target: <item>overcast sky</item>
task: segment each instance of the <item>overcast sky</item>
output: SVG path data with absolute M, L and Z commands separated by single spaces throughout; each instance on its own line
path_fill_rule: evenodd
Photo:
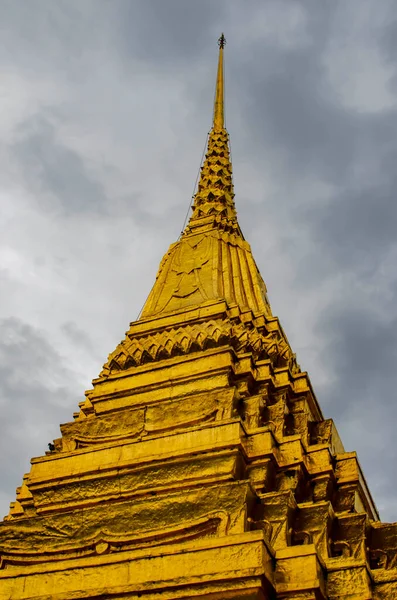
M 397 308 L 397 14 L 394 0 L 0 0 L 0 411 L 0 516 L 5 515 L 32 457 L 44 454 L 49 441 L 59 436 L 59 423 L 70 421 L 86 389 L 141 308 L 151 288 L 160 259 L 182 228 L 211 120 L 217 57 L 217 39 L 223 30 L 227 39 L 225 61 L 227 126 L 231 136 L 237 209 L 241 226 L 268 287 L 273 313 L 279 316 L 302 369 L 308 371 L 325 416 L 334 418 L 347 450 L 356 450 L 383 520 L 396 520 Z

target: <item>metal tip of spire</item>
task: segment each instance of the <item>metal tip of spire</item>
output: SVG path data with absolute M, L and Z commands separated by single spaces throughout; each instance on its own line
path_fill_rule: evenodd
M 214 111 L 213 116 L 213 128 L 218 131 L 224 128 L 224 91 L 223 68 L 223 49 L 226 43 L 226 40 L 223 32 L 218 40 L 219 49 L 218 70 L 217 75 L 215 95 Z

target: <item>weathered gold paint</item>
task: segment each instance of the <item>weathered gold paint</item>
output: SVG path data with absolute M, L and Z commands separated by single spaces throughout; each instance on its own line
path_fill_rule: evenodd
M 108 359 L 71 423 L 61 425 L 62 438 L 55 440 L 55 450 L 32 460 L 31 472 L 25 476 L 8 515 L 0 525 L 0 600 L 95 598 L 163 600 L 175 598 L 329 600 L 397 599 L 397 524 L 381 524 L 354 452 L 345 452 L 333 422 L 323 418 L 307 374 L 301 371 L 277 318 L 272 316 L 264 283 L 237 222 L 228 141 L 223 112 L 223 51 L 220 47 L 213 126 L 190 221 L 179 241 L 172 245 L 161 262 L 156 281 L 139 320 L 131 324 L 125 338 Z

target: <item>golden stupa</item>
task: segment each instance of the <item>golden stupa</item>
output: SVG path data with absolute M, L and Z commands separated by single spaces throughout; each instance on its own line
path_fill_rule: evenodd
M 224 126 L 223 55 L 225 40 L 221 35 L 213 124 L 190 219 L 178 242 L 172 244 L 161 262 L 156 281 L 139 319 L 131 324 L 125 338 L 110 356 L 72 421 L 61 426 L 61 436 L 44 456 L 33 459 L 7 517 L 0 524 L 0 600 L 140 599 L 151 600 L 189 599 L 397 600 L 397 525 L 381 523 L 354 452 L 345 452 L 332 420 L 323 417 L 306 372 L 301 371 L 277 317 L 272 315 L 264 283 L 237 221 L 227 132 Z

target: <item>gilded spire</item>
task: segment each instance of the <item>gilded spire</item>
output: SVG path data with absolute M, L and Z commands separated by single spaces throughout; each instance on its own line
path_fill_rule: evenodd
M 218 41 L 219 45 L 219 57 L 216 88 L 213 125 L 209 134 L 207 151 L 193 204 L 193 213 L 180 239 L 170 247 L 161 264 L 156 281 L 142 311 L 141 318 L 145 319 L 152 316 L 186 309 L 193 306 L 199 307 L 209 301 L 224 300 L 231 306 L 238 305 L 243 310 L 249 309 L 271 317 L 271 313 L 266 294 L 266 288 L 253 259 L 250 249 L 241 232 L 238 222 L 235 208 L 228 134 L 224 126 L 224 118 L 223 53 L 226 39 L 222 33 Z M 123 355 L 124 350 L 117 349 L 116 353 Z
M 217 76 L 215 98 L 214 107 L 213 126 L 214 130 L 218 131 L 224 129 L 224 86 L 223 63 L 223 51 L 226 41 L 223 32 L 218 40 L 219 48 L 218 69 Z
M 229 146 L 229 137 L 224 125 L 224 88 L 223 65 L 223 54 L 226 41 L 223 33 L 218 40 L 219 54 L 212 128 L 209 135 L 207 153 L 201 170 L 201 174 L 194 200 L 192 216 L 185 230 L 185 234 L 194 231 L 203 227 L 220 226 L 224 228 L 236 230 L 241 234 L 238 226 L 234 200 L 234 196 Z

